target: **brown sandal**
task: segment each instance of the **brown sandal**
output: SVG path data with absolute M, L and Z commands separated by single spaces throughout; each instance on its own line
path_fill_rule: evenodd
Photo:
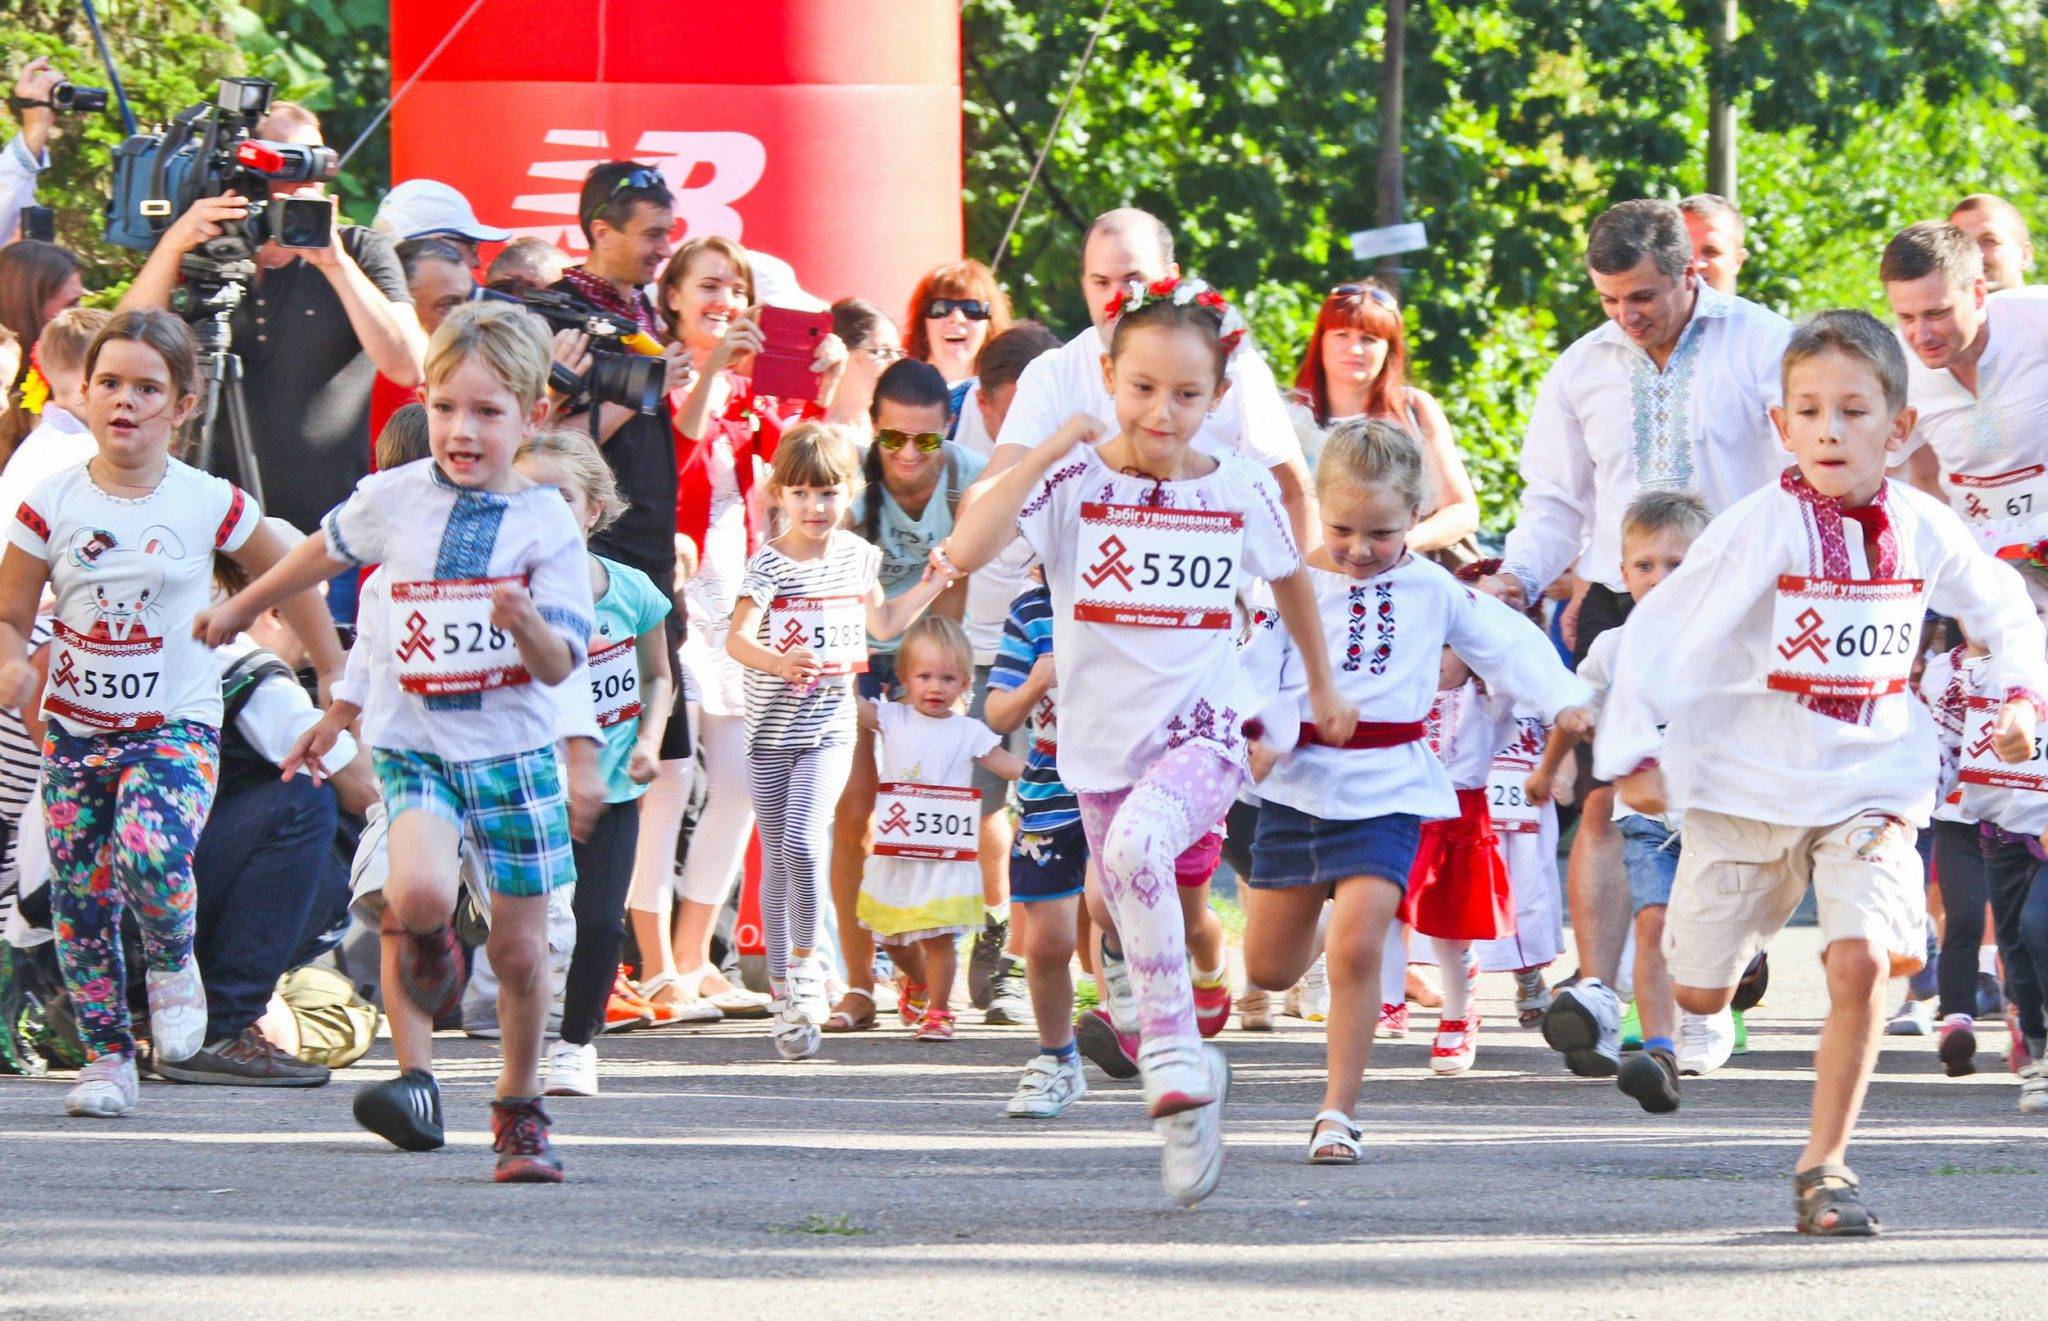
M 1805 1235 L 1837 1237 L 1876 1237 L 1880 1232 L 1880 1221 L 1860 1199 L 1860 1179 L 1844 1164 L 1830 1163 L 1818 1165 L 1797 1173 L 1793 1179 L 1798 1232 Z
M 869 1030 L 876 1026 L 876 1003 L 872 992 L 858 987 L 849 987 L 820 1029 L 827 1033 L 846 1033 Z M 865 1002 L 865 1009 L 857 1013 L 848 1006 L 855 996 Z

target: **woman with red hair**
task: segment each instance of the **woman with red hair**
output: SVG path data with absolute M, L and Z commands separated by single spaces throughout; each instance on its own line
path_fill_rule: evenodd
M 1012 318 L 1010 303 L 987 266 L 970 258 L 936 267 L 919 280 L 912 296 L 906 319 L 905 348 L 908 356 L 936 367 L 958 396 L 973 377 L 975 360 L 985 342 L 1009 328 Z M 954 415 L 960 414 L 961 398 L 954 398 Z
M 1433 500 L 1408 538 L 1409 548 L 1424 555 L 1450 548 L 1476 531 L 1480 517 L 1476 495 L 1443 409 L 1429 394 L 1405 382 L 1407 359 L 1402 316 L 1395 295 L 1374 282 L 1366 281 L 1337 285 L 1324 300 L 1288 405 L 1311 469 L 1315 465 L 1325 435 L 1336 423 L 1358 416 L 1385 418 L 1401 424 L 1418 437 L 1428 466 Z

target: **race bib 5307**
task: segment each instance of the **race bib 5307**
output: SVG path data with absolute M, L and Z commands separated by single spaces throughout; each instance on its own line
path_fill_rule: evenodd
M 1222 629 L 1230 625 L 1233 599 L 1242 575 L 1243 516 L 1234 512 L 1190 510 L 1084 503 L 1081 508 L 1079 556 L 1075 564 L 1074 615 L 1077 620 L 1147 627 Z
M 1924 584 L 1921 580 L 1856 581 L 1788 576 L 1781 576 L 1774 606 L 1768 689 L 1822 698 L 1874 698 L 1900 692 L 1907 687 L 1922 628 Z
M 98 729 L 113 731 L 149 730 L 163 724 L 162 639 L 136 631 L 123 640 L 91 637 L 55 620 L 53 644 L 44 710 Z

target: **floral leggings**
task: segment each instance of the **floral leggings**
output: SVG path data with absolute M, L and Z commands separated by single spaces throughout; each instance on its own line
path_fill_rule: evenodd
M 1246 781 L 1245 769 L 1210 746 L 1190 743 L 1171 749 L 1130 789 L 1077 795 L 1090 851 L 1099 862 L 1105 894 L 1117 925 L 1138 1008 L 1141 1036 L 1146 1040 L 1199 1042 L 1175 868 L 1176 859 L 1222 819 Z
M 121 940 L 124 905 L 136 916 L 150 969 L 174 972 L 192 958 L 196 891 L 191 858 L 215 794 L 219 730 L 193 721 L 174 721 L 144 732 L 74 736 L 52 721 L 45 743 L 43 805 L 52 866 L 51 889 L 59 964 L 89 1057 L 133 1053 Z

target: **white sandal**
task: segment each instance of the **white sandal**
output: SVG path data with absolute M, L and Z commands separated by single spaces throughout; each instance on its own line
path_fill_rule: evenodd
M 767 1018 L 770 1013 L 771 996 L 729 985 L 725 990 L 708 995 L 703 993 L 703 980 L 716 969 L 708 963 L 692 970 L 676 974 L 676 982 L 690 998 L 715 1006 L 725 1017 L 738 1019 Z
M 1308 1159 L 1310 1164 L 1327 1165 L 1356 1165 L 1362 1160 L 1362 1130 L 1346 1112 L 1329 1108 L 1317 1114 L 1312 1122 Z M 1341 1148 L 1341 1154 L 1324 1154 L 1329 1147 Z
M 663 973 L 639 984 L 642 998 L 654 1007 L 657 1016 L 654 1025 L 658 1027 L 680 1024 L 706 1024 L 720 1021 L 725 1015 L 717 1006 L 691 995 L 687 986 L 675 974 Z M 656 1002 L 655 997 L 663 991 L 671 989 L 677 991 L 682 1002 L 673 1005 Z

